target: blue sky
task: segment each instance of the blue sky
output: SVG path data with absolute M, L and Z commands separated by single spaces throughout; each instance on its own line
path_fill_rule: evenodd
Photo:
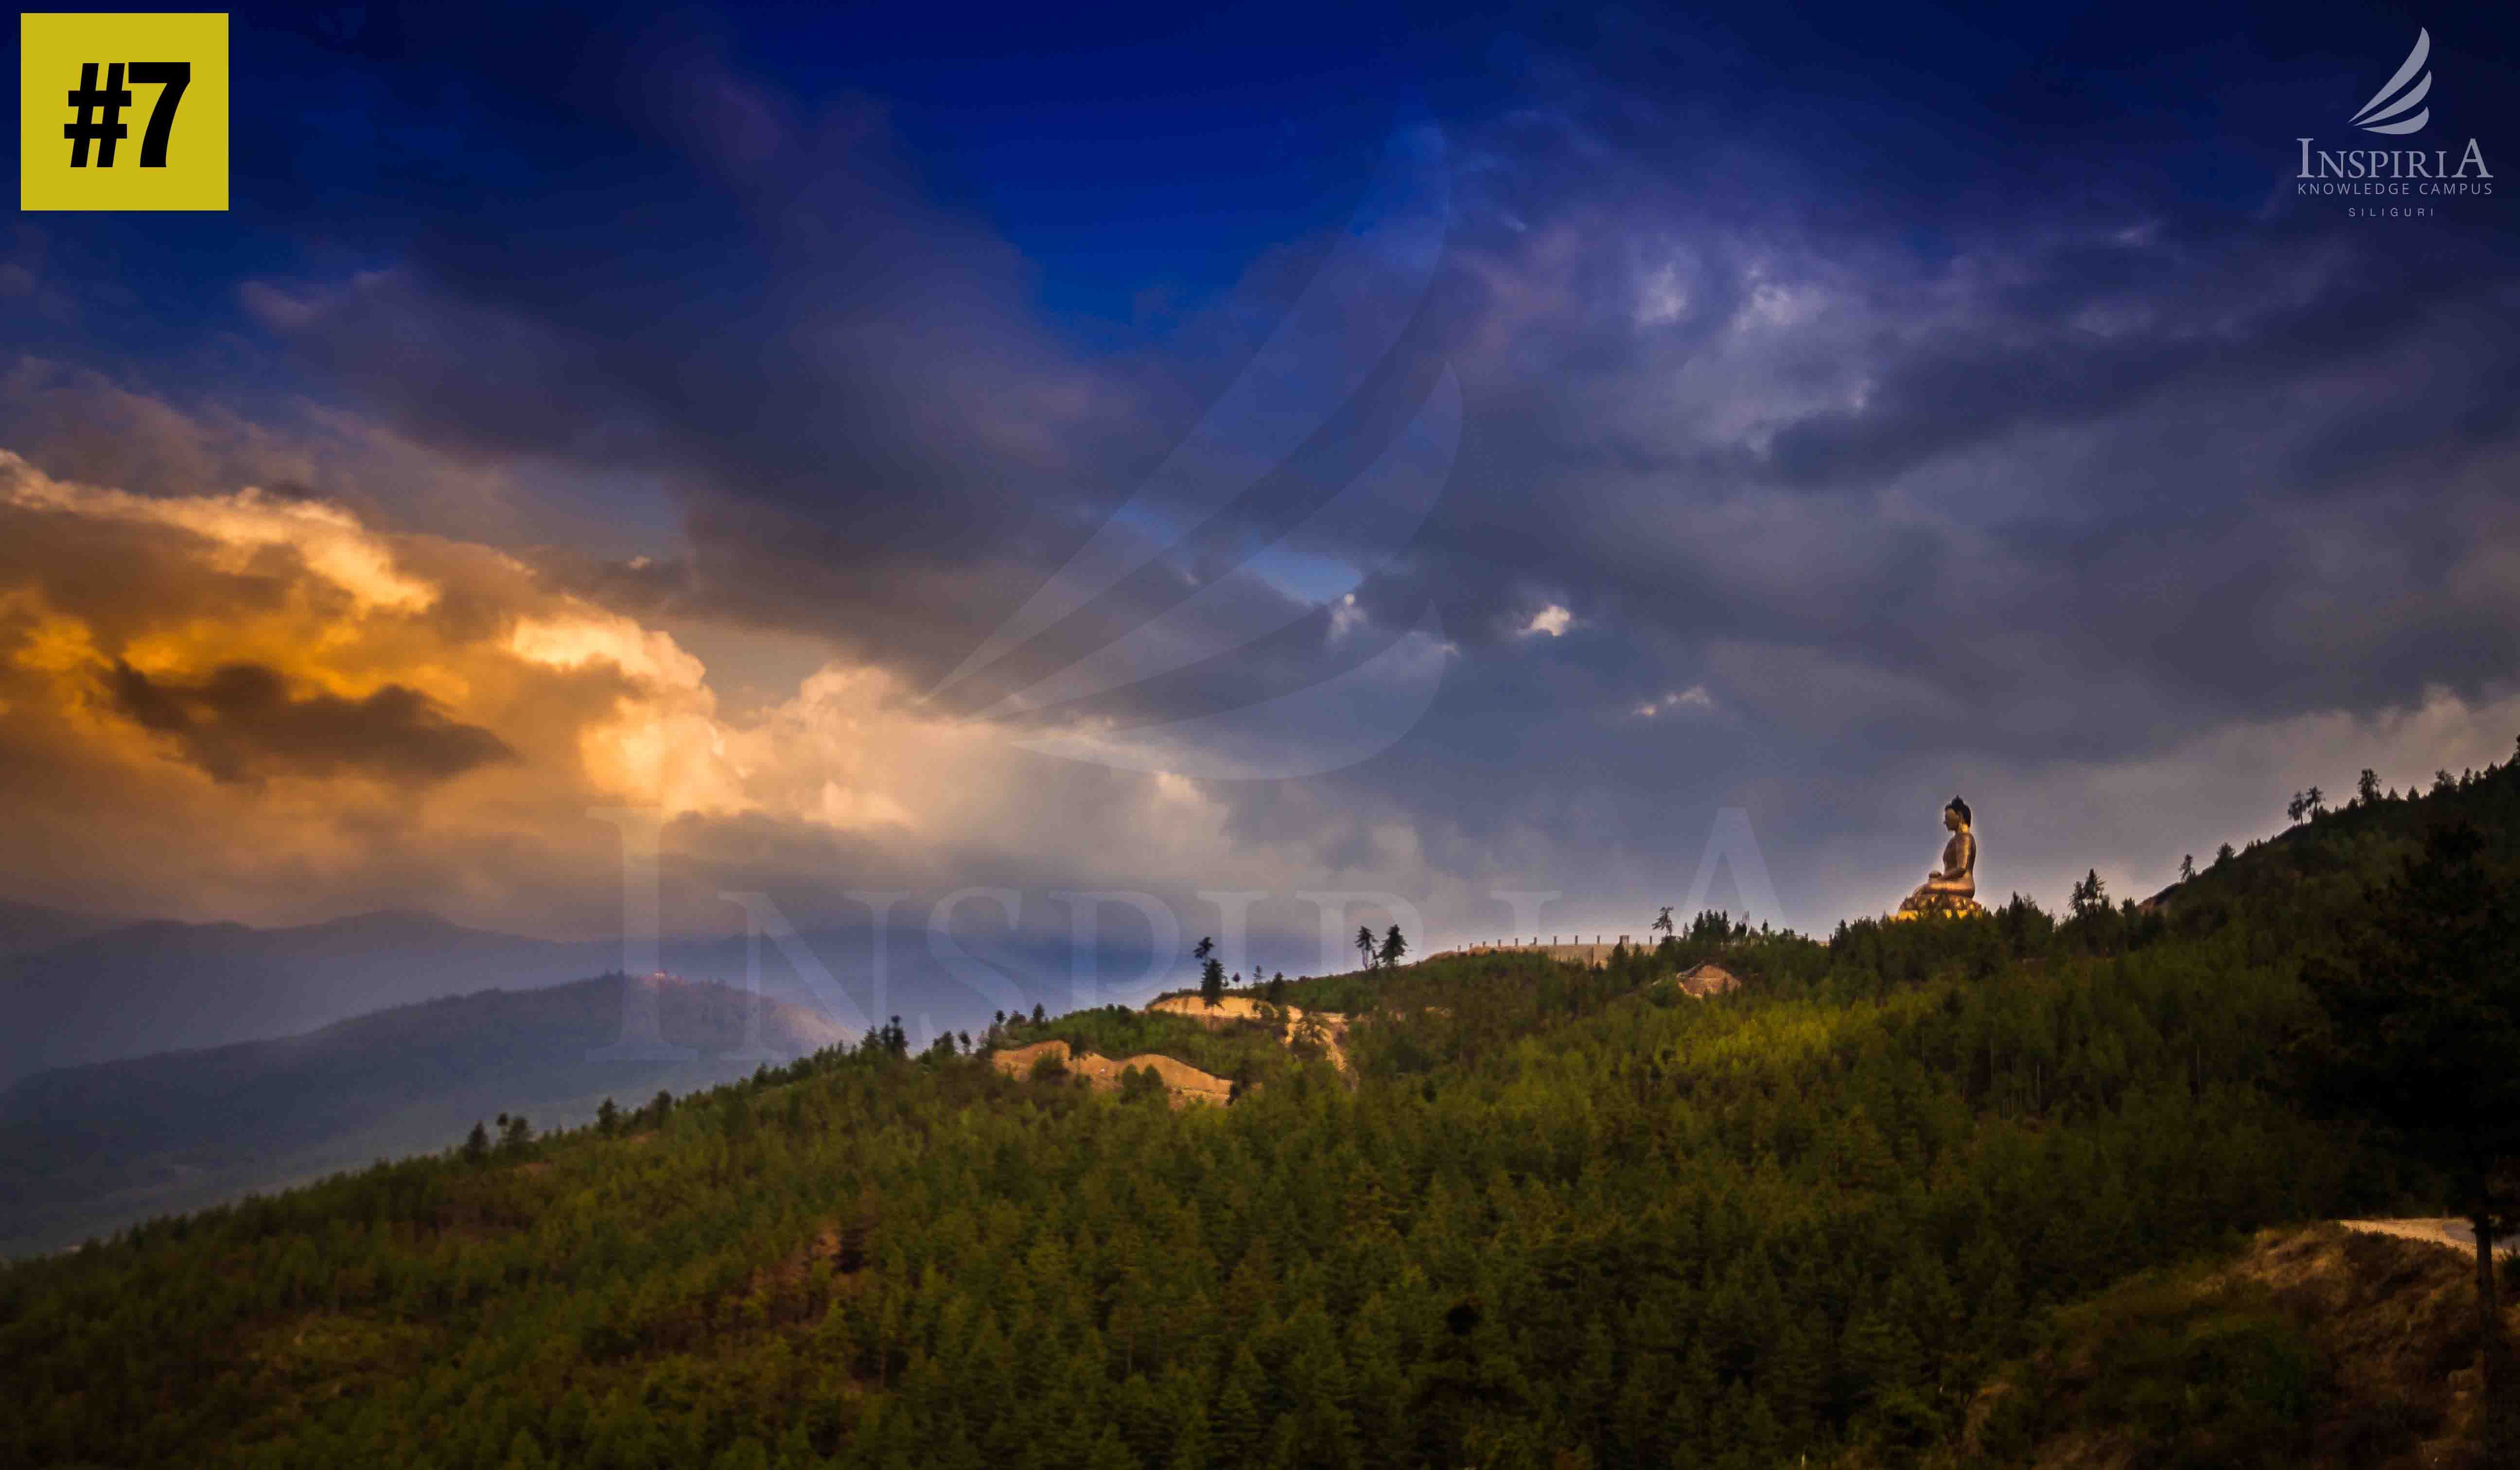
M 2499 759 L 2518 728 L 2520 200 L 2304 200 L 2289 179 L 2298 147 L 2520 148 L 2508 12 L 2353 6 L 1784 7 L 1245 8 L 1139 14 L 788 6 L 609 11 L 400 4 L 235 12 L 234 208 L 207 215 L 19 215 L 0 248 L 0 447 L 19 457 L 0 739 L 49 779 L 15 789 L 55 874 L 21 898 L 265 921 L 392 903 L 537 932 L 594 932 L 618 895 L 588 800 L 657 800 L 691 926 L 739 878 L 814 904 L 848 883 L 1368 890 L 1404 896 L 1437 934 L 1484 934 L 1504 890 L 1560 889 L 1567 927 L 1628 929 L 1691 887 L 1720 811 L 1744 810 L 1788 922 L 1886 909 L 1939 849 L 1934 814 L 1957 787 L 1986 816 L 1987 884 L 2054 901 L 2086 866 L 2147 892 L 2187 853 L 2267 830 L 2292 788 Z M 2418 139 L 2378 140 L 2348 121 L 2422 30 L 2431 34 L 2432 120 Z M 328 507 L 433 592 L 382 602 L 286 505 Z M 1110 647 L 1144 676 L 1012 718 L 999 702 Z M 1360 475 L 1412 433 L 1439 491 L 1421 518 Z M 1058 615 L 964 686 L 938 688 L 1047 587 Z M 185 835 L 160 865 L 127 857 L 171 812 Z M 363 819 L 307 826 L 337 783 Z M 108 559 L 158 568 L 100 592 Z

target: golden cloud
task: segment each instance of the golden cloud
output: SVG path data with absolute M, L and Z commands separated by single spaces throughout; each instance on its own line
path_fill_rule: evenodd
M 0 451 L 0 760 L 15 825 L 0 841 L 27 864 L 41 848 L 67 887 L 130 891 L 120 908 L 219 910 L 201 896 L 328 881 L 364 869 L 383 887 L 426 881 L 478 891 L 536 859 L 597 875 L 618 861 L 611 829 L 586 815 L 596 805 L 654 806 L 668 819 L 755 817 L 838 833 L 911 829 L 916 798 L 875 786 L 862 736 L 867 718 L 892 694 L 884 675 L 829 670 L 784 704 L 741 724 L 722 717 L 703 663 L 666 632 L 545 586 L 526 562 L 491 547 L 375 530 L 338 505 L 244 489 L 225 495 L 154 497 L 55 479 L 17 456 Z

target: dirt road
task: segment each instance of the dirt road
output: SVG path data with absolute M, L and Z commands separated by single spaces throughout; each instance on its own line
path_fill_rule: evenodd
M 2388 1220 L 2345 1220 L 2336 1222 L 2347 1228 L 2446 1245 L 2473 1257 L 2476 1238 L 2467 1221 L 2457 1219 L 2415 1218 Z M 2502 1256 L 2520 1252 L 2520 1239 L 2505 1238 L 2497 1242 L 2496 1255 Z

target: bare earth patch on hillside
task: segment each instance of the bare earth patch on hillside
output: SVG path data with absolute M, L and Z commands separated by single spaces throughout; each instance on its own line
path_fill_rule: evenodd
M 2473 1260 L 2422 1235 L 2321 1225 L 2258 1232 L 2242 1255 L 2223 1264 L 2144 1273 L 2058 1314 L 2051 1345 L 1995 1377 L 1970 1407 L 1962 1450 L 1967 1462 L 2079 1470 L 2128 1470 L 2153 1464 L 2280 1464 L 2300 1470 L 2465 1470 L 2479 1464 L 2477 1439 L 2481 1422 Z M 2514 1330 L 2520 1330 L 2520 1310 L 2505 1306 Z
M 992 1062 L 1002 1073 L 1027 1079 L 1043 1059 L 1054 1059 L 1069 1073 L 1083 1077 L 1099 1091 L 1118 1091 L 1123 1072 L 1131 1068 L 1154 1072 L 1165 1085 L 1171 1105 L 1178 1109 L 1197 1102 L 1225 1106 L 1232 1098 L 1232 1082 L 1158 1053 L 1143 1053 L 1118 1061 L 1093 1052 L 1074 1052 L 1065 1041 L 1056 1039 L 992 1053 Z
M 1349 1072 L 1349 1061 L 1343 1046 L 1351 1019 L 1345 1014 L 1327 1011 L 1308 1011 L 1294 1005 L 1272 1007 L 1245 996 L 1224 996 L 1213 1007 L 1196 995 L 1164 997 L 1146 1006 L 1147 1011 L 1180 1015 L 1213 1029 L 1240 1021 L 1266 1022 L 1271 1010 L 1282 1013 L 1279 1039 L 1291 1047 L 1309 1020 L 1317 1024 L 1319 1040 L 1326 1055 L 1341 1073 Z
M 1737 988 L 1741 982 L 1733 973 L 1711 961 L 1698 964 L 1686 972 L 1672 977 L 1666 982 L 1675 986 L 1684 993 L 1694 998 L 1703 999 L 1726 993 Z

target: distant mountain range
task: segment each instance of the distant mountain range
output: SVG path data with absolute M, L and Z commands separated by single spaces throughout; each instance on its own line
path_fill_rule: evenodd
M 587 1061 L 586 1051 L 640 1037 L 644 1025 L 622 1004 L 620 941 L 552 941 L 468 928 L 428 913 L 384 910 L 293 928 L 117 918 L 0 900 L 0 1256 L 51 1247 L 152 1215 L 188 1210 L 387 1156 L 448 1147 L 478 1118 L 524 1110 L 538 1126 L 585 1121 L 608 1092 L 626 1106 L 658 1091 L 710 1087 L 757 1066 L 730 1014 L 748 1014 L 750 976 L 758 971 L 766 1050 L 781 1059 L 857 1037 L 897 1014 L 917 1048 L 942 1031 L 982 1032 L 995 1012 L 1143 1000 L 1159 982 L 1102 996 L 1075 983 L 1075 955 L 1065 942 L 934 944 L 923 930 L 897 928 L 878 949 L 872 931 L 828 929 L 753 946 L 742 936 L 666 939 L 657 959 L 683 982 L 663 992 L 663 1040 L 697 1050 L 684 1064 Z M 1114 947 L 1087 956 L 1085 973 L 1126 982 L 1148 974 L 1145 952 Z
M 588 1061 L 587 1052 L 648 1035 L 638 1009 L 624 1007 L 619 941 L 551 941 L 472 929 L 425 913 L 389 910 L 290 928 L 118 919 L 0 901 L 0 1256 L 52 1248 L 153 1215 L 190 1210 L 374 1160 L 453 1145 L 476 1119 L 522 1110 L 540 1127 L 586 1121 L 608 1093 L 627 1106 L 664 1089 L 680 1093 L 747 1074 L 762 1060 L 742 1039 L 756 956 L 743 936 L 665 940 L 656 953 L 678 982 L 659 993 L 662 1041 L 695 1049 L 685 1063 Z M 879 968 L 871 931 L 823 930 L 758 946 L 763 1051 L 781 1059 L 856 1038 L 895 1014 L 921 1049 L 940 1031 L 982 1032 L 997 1010 L 1066 1009 L 1098 999 L 1075 986 L 1067 944 L 934 947 L 922 930 L 888 935 Z M 1095 953 L 1088 972 L 1127 980 L 1147 973 L 1145 953 Z
M 0 958 L 43 949 L 129 923 L 127 919 L 106 917 L 35 904 L 0 900 Z
M 373 1161 L 457 1145 L 474 1122 L 505 1112 L 523 1112 L 537 1129 L 589 1122 L 605 1095 L 632 1107 L 664 1089 L 681 1095 L 854 1038 L 818 1012 L 778 1002 L 722 986 L 670 979 L 643 983 L 660 1040 L 694 1052 L 688 1061 L 618 1061 L 590 1056 L 621 1040 L 625 1002 L 622 978 L 611 976 L 532 990 L 494 990 L 382 1010 L 297 1036 L 42 1072 L 0 1091 L 0 1256 L 56 1248 L 146 1217 L 199 1207 Z
M 489 988 L 560 984 L 614 968 L 619 958 L 600 959 L 594 948 L 467 929 L 428 914 L 384 911 L 300 927 L 262 929 L 232 923 L 198 924 L 161 920 L 123 924 L 19 951 L 0 960 L 0 1083 L 42 1069 L 287 1035 L 388 1006 Z
M 427 913 L 384 911 L 287 928 L 107 919 L 29 905 L 0 904 L 0 1086 L 42 1070 L 297 1034 L 361 1014 L 446 996 L 562 984 L 621 968 L 620 942 L 542 940 L 467 928 Z M 1078 1003 L 1066 944 L 1019 946 L 973 958 L 936 956 L 923 933 L 894 933 L 885 949 L 880 982 L 868 931 L 822 930 L 798 938 L 830 982 L 800 974 L 777 943 L 761 943 L 759 968 L 764 993 L 858 1031 L 900 1013 L 917 1046 L 941 1031 L 983 1027 L 994 1011 L 1047 1003 L 1059 1010 Z M 658 952 L 664 969 L 686 976 L 744 985 L 751 961 L 747 941 L 740 936 L 666 940 Z M 1095 956 L 1099 974 L 1132 977 L 1146 973 L 1144 951 Z

